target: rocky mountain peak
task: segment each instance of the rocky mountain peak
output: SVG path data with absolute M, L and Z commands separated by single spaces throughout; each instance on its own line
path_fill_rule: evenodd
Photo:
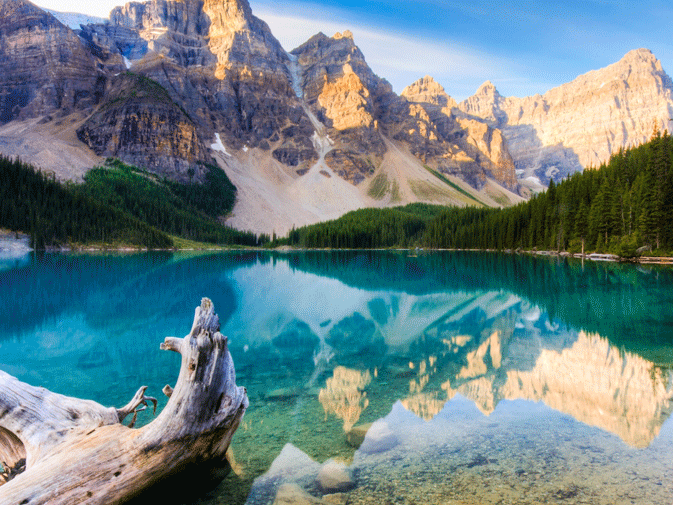
M 352 40 L 354 40 L 352 32 L 350 30 L 346 30 L 342 33 L 337 32 L 333 37 L 335 40 L 339 40 L 345 38 Z
M 358 62 L 364 62 L 364 56 L 354 42 L 353 35 L 349 30 L 330 37 L 321 32 L 311 37 L 308 41 L 291 51 L 291 54 L 296 55 L 300 64 L 304 66 L 310 66 L 327 59 L 335 64 L 343 65 L 343 64 L 354 60 Z
M 618 61 L 601 69 L 590 71 L 567 83 L 540 94 L 522 98 L 500 96 L 489 82 L 481 86 L 475 95 L 462 102 L 459 107 L 465 113 L 499 127 L 506 138 L 520 177 L 547 184 L 550 179 L 559 180 L 571 173 L 586 167 L 598 166 L 620 148 L 641 143 L 650 137 L 654 121 L 661 131 L 668 127 L 673 113 L 673 82 L 649 49 L 636 49 L 628 53 Z
M 468 115 L 481 118 L 487 122 L 491 126 L 499 126 L 502 122 L 507 120 L 506 116 L 501 107 L 503 99 L 492 82 L 488 80 L 481 85 L 473 96 L 468 98 L 459 104 L 459 108 Z
M 624 62 L 656 62 L 657 60 L 652 51 L 646 48 L 639 48 L 630 51 L 619 61 Z
M 493 83 L 489 80 L 487 80 L 479 87 L 475 94 L 479 96 L 484 96 L 499 97 L 500 95 L 497 89 Z
M 629 51 L 620 61 L 601 70 L 593 71 L 597 74 L 620 75 L 627 81 L 632 74 L 639 74 L 648 75 L 657 80 L 662 87 L 673 91 L 673 82 L 663 69 L 661 63 L 649 49 L 642 48 Z M 592 75 L 591 71 L 586 75 Z
M 454 99 L 447 94 L 442 86 L 438 83 L 430 76 L 427 75 L 403 89 L 401 96 L 412 102 L 425 103 L 442 107 L 456 107 L 457 105 Z
M 228 38 L 233 36 L 233 34 L 243 32 L 248 33 L 252 32 L 258 35 L 266 34 L 275 41 L 266 23 L 262 21 L 254 16 L 247 0 L 203 0 L 203 12 L 208 16 L 210 23 L 209 36 L 217 38 L 222 37 Z

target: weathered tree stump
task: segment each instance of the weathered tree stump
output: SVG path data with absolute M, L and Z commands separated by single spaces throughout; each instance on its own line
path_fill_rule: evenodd
M 130 403 L 121 409 L 107 408 L 93 401 L 68 397 L 26 384 L 0 370 L 0 459 L 6 472 L 0 475 L 0 505 L 75 504 L 115 504 L 127 501 L 166 477 L 201 464 L 224 462 L 226 451 L 248 405 L 245 388 L 236 386 L 234 365 L 227 347 L 227 338 L 219 333 L 219 320 L 209 299 L 205 298 L 197 308 L 191 332 L 184 338 L 166 337 L 160 349 L 176 351 L 183 357 L 180 372 L 175 388 L 165 387 L 164 391 L 169 397 L 168 403 L 158 417 L 145 426 L 137 429 L 121 424 L 127 416 L 132 415 L 131 427 L 135 421 L 135 414 L 157 400 L 145 395 L 146 387 L 141 387 Z

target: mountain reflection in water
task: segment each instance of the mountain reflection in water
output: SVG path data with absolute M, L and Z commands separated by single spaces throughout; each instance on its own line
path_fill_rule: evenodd
M 207 503 L 270 503 L 289 499 L 282 493 L 305 493 L 335 503 L 385 502 L 402 503 L 525 503 L 529 502 L 664 503 L 672 494 L 671 433 L 673 346 L 673 272 L 664 269 L 485 253 L 422 253 L 412 258 L 396 252 L 312 252 L 283 254 L 255 252 L 199 255 L 175 254 L 45 256 L 0 269 L 0 311 L 11 316 L 0 321 L 0 368 L 32 384 L 114 405 L 124 404 L 142 382 L 155 391 L 175 380 L 179 363 L 156 350 L 165 335 L 188 333 L 192 309 L 204 295 L 213 299 L 236 364 L 238 385 L 246 386 L 252 403 L 232 443 L 232 472 L 210 496 L 200 498 Z M 336 497 L 319 476 L 335 460 L 351 481 Z

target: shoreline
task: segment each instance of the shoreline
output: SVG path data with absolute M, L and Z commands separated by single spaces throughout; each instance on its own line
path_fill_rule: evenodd
M 625 258 L 614 254 L 602 253 L 573 253 L 562 251 L 507 249 L 501 250 L 493 249 L 415 248 L 383 248 L 361 249 L 307 248 L 284 245 L 273 248 L 241 246 L 235 245 L 230 246 L 208 245 L 201 247 L 192 247 L 161 249 L 138 248 L 129 246 L 111 247 L 87 245 L 79 247 L 48 247 L 39 252 L 54 253 L 98 253 L 109 252 L 124 253 L 159 252 L 220 252 L 243 251 L 265 251 L 282 253 L 317 251 L 405 251 L 418 253 L 433 252 L 484 252 L 512 254 L 525 254 L 539 256 L 558 257 L 603 262 L 626 263 L 658 265 L 673 265 L 673 257 L 661 256 L 639 256 L 631 258 Z M 16 258 L 35 251 L 30 245 L 30 237 L 26 234 L 0 230 L 0 259 Z

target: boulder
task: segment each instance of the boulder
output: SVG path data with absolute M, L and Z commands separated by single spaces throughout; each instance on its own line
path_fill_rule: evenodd
M 349 491 L 355 487 L 355 485 L 351 478 L 350 473 L 344 464 L 333 460 L 328 460 L 321 468 L 317 478 L 317 482 L 321 490 L 325 493 L 332 493 Z

